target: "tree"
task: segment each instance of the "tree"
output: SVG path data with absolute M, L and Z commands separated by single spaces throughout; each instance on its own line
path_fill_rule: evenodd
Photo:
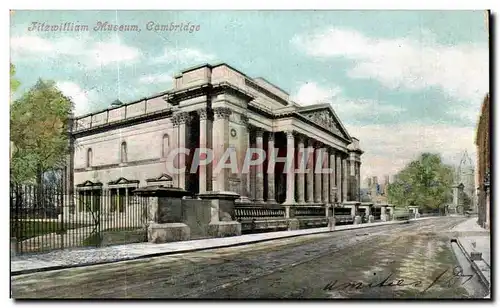
M 44 81 L 40 79 L 30 90 L 12 104 L 10 116 L 11 123 L 10 130 L 11 141 L 16 145 L 11 162 L 11 173 L 13 182 L 35 182 L 41 185 L 44 172 L 61 166 L 68 151 L 67 132 L 67 120 L 73 107 L 71 101 L 60 92 L 52 81 Z
M 397 182 L 389 184 L 388 193 L 389 202 L 399 206 L 415 205 L 420 207 L 425 211 L 438 209 L 443 207 L 452 200 L 452 196 L 451 187 L 453 183 L 453 168 L 443 163 L 439 154 L 427 153 L 423 153 L 417 160 L 413 161 L 397 174 Z
M 15 66 L 11 63 L 10 66 L 10 85 L 11 95 L 17 90 L 20 85 L 20 82 L 14 77 L 16 72 Z

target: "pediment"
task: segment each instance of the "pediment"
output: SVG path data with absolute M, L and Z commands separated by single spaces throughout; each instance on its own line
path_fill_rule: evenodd
M 302 111 L 299 110 L 299 114 L 305 117 L 310 121 L 317 125 L 326 129 L 334 134 L 344 138 L 350 140 L 351 138 L 344 126 L 342 124 L 340 120 L 333 110 L 333 108 L 328 104 L 327 106 L 323 105 L 315 107 L 316 106 L 312 106 L 308 108 L 302 108 Z
M 134 184 L 139 183 L 139 180 L 129 180 L 123 177 L 120 177 L 120 178 L 114 181 L 109 182 L 108 185 L 112 185 L 129 184 Z
M 153 178 L 145 180 L 148 182 L 156 182 L 167 181 L 171 181 L 173 180 L 171 176 L 167 174 L 163 174 L 158 177 L 159 178 Z
M 77 187 L 87 187 L 100 186 L 104 185 L 100 182 L 93 182 L 89 180 L 86 181 L 80 184 L 77 184 Z

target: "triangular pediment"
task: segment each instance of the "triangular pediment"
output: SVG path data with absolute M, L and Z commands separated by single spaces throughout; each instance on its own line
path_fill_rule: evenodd
M 298 111 L 299 113 L 313 123 L 317 125 L 326 129 L 336 135 L 342 137 L 346 139 L 351 140 L 351 138 L 345 127 L 342 124 L 339 118 L 334 111 L 330 104 L 319 104 L 300 108 Z
M 153 178 L 145 180 L 148 182 L 156 182 L 167 181 L 171 181 L 173 180 L 171 176 L 167 174 L 164 173 L 157 178 Z
M 120 178 L 114 181 L 109 182 L 108 185 L 113 185 L 128 184 L 132 184 L 139 183 L 139 180 L 129 180 L 123 177 L 120 177 Z
M 82 183 L 77 185 L 77 187 L 88 187 L 96 186 L 100 186 L 104 185 L 100 182 L 93 182 L 89 180 L 86 181 Z

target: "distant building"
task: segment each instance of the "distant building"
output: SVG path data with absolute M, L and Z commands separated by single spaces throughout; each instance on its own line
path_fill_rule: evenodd
M 476 138 L 475 142 L 477 149 L 477 169 L 476 167 L 477 174 L 476 178 L 478 213 L 478 224 L 488 229 L 490 228 L 490 150 L 490 99 L 488 93 L 484 99 L 477 127 Z

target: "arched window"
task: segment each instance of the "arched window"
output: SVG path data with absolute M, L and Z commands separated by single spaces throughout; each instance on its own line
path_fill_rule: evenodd
M 92 150 L 90 147 L 87 151 L 86 164 L 87 168 L 90 168 L 92 165 Z
M 164 136 L 163 134 L 162 145 L 162 157 L 164 158 L 168 155 L 169 143 L 169 137 L 166 133 Z
M 121 148 L 120 155 L 121 163 L 126 163 L 127 161 L 127 145 L 125 141 L 121 143 Z

